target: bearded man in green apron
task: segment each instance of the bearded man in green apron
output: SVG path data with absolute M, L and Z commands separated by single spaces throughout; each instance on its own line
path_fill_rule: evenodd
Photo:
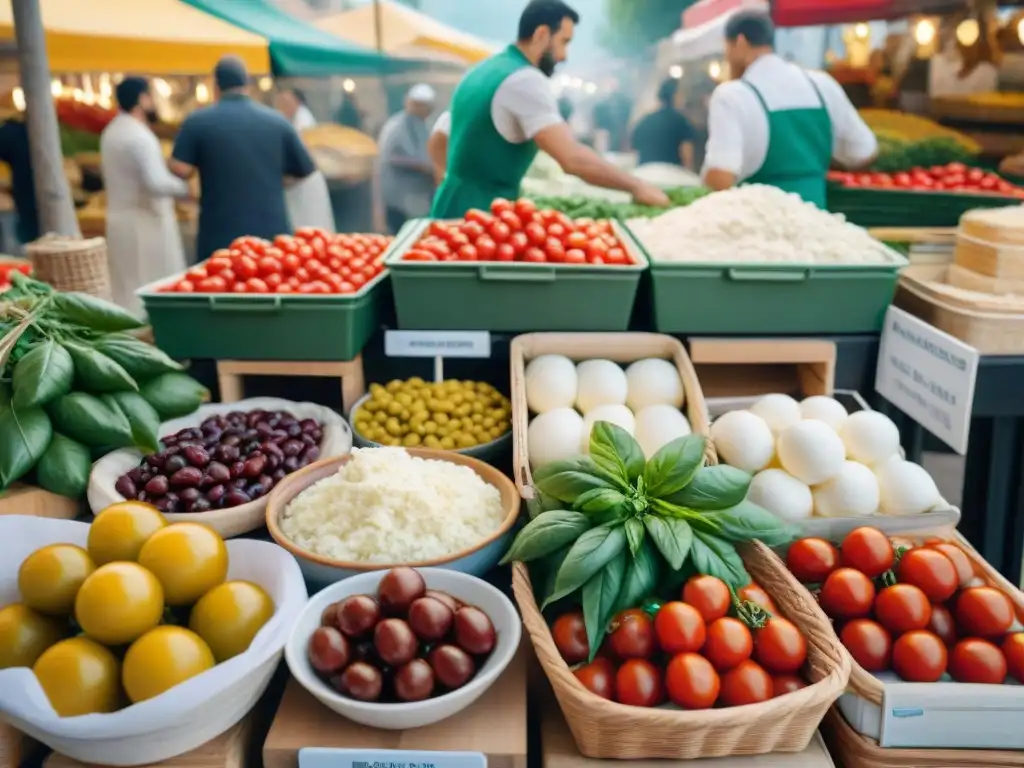
M 728 21 L 725 30 L 727 60 L 732 80 L 716 87 L 709 104 L 707 149 L 702 175 L 707 185 L 716 190 L 728 189 L 740 182 L 766 184 L 800 195 L 804 200 L 826 208 L 826 175 L 833 161 L 850 169 L 870 164 L 877 152 L 877 140 L 839 85 L 830 75 L 819 71 L 808 71 L 774 53 L 774 27 L 766 12 L 739 12 Z
M 638 203 L 666 207 L 670 202 L 661 190 L 616 168 L 576 140 L 560 112 L 550 81 L 556 65 L 564 60 L 579 15 L 562 0 L 531 0 L 520 17 L 518 42 L 473 68 L 459 84 L 452 98 L 447 173 L 435 196 L 431 216 L 435 218 L 459 218 L 470 208 L 487 208 L 495 198 L 518 198 L 521 182 L 539 149 L 545 151 L 568 173 L 594 185 L 630 192 Z

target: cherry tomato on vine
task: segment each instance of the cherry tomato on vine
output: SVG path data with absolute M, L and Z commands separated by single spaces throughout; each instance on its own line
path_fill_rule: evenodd
M 1013 605 L 1003 592 L 991 587 L 973 587 L 963 591 L 957 599 L 954 612 L 958 626 L 963 634 L 981 637 L 997 637 L 1009 631 L 1014 619 Z
M 846 619 L 863 617 L 869 615 L 875 596 L 875 587 L 870 578 L 861 571 L 846 567 L 842 567 L 830 574 L 823 584 L 819 597 L 821 607 L 829 617 Z
M 795 625 L 786 619 L 779 617 L 773 617 L 767 621 L 764 627 L 755 630 L 753 634 L 754 646 L 754 658 L 766 669 L 773 673 L 793 673 L 800 669 L 806 660 L 807 654 L 806 640 Z
M 706 638 L 706 624 L 699 611 L 691 605 L 676 601 L 664 604 L 658 611 L 654 620 L 654 628 L 659 647 L 666 653 L 674 654 L 699 651 L 704 645 Z
M 947 646 L 951 646 L 955 644 L 958 638 L 958 633 L 955 620 L 951 611 L 945 605 L 932 605 L 931 610 L 931 616 L 927 628 L 941 638 Z
M 691 578 L 686 582 L 682 594 L 682 600 L 696 609 L 708 624 L 728 614 L 731 602 L 731 597 L 729 589 L 725 582 L 715 576 L 699 575 Z
M 842 565 L 859 571 L 870 578 L 875 578 L 892 568 L 896 556 L 891 543 L 884 533 L 874 528 L 863 527 L 854 530 L 846 536 L 841 546 Z
M 931 602 L 942 603 L 949 599 L 956 591 L 959 585 L 959 578 L 955 567 L 948 557 L 939 550 L 923 547 L 908 550 L 903 554 L 896 571 L 899 582 L 913 585 L 919 588 Z
M 773 697 L 774 691 L 772 679 L 766 670 L 754 661 L 748 659 L 722 675 L 719 702 L 727 706 L 739 706 L 766 701 Z
M 856 662 L 868 672 L 879 672 L 889 670 L 892 660 L 892 639 L 887 629 L 880 624 L 869 619 L 856 619 L 847 623 L 840 632 L 840 640 Z
M 615 684 L 616 697 L 619 703 L 641 707 L 654 707 L 661 703 L 663 696 L 663 686 L 661 672 L 650 662 L 645 659 L 633 658 L 626 660 L 616 673 Z
M 911 584 L 900 583 L 884 588 L 878 593 L 874 603 L 874 613 L 880 623 L 895 634 L 924 629 L 928 626 L 931 615 L 931 605 L 926 594 L 919 588 Z
M 964 683 L 1003 684 L 1007 675 L 1008 663 L 1001 649 L 989 641 L 976 638 L 969 638 L 960 641 L 954 646 L 949 656 L 948 670 L 953 679 Z
M 1018 682 L 1024 682 L 1024 632 L 1018 632 L 1006 636 L 1002 644 L 1001 649 L 1006 659 L 1009 674 L 1018 680 Z
M 772 599 L 759 584 L 752 583 L 738 590 L 737 595 L 741 601 L 754 603 L 773 615 L 778 613 L 778 610 Z
M 799 581 L 806 584 L 820 584 L 839 566 L 840 556 L 839 550 L 829 542 L 823 539 L 811 537 L 798 540 L 791 545 L 786 556 L 786 563 L 788 568 Z
M 562 615 L 557 618 L 550 628 L 556 647 L 567 664 L 572 665 L 586 660 L 589 656 L 589 644 L 582 612 L 576 611 Z
M 577 678 L 588 690 L 596 695 L 609 700 L 615 700 L 615 687 L 616 671 L 610 659 L 598 657 L 594 661 L 575 669 L 573 673 Z
M 722 617 L 712 622 L 707 628 L 707 635 L 702 653 L 710 661 L 717 671 L 724 672 L 736 666 L 751 656 L 753 649 L 753 638 L 749 629 L 742 621 L 729 617 Z
M 721 687 L 721 682 L 718 674 L 707 659 L 696 653 L 681 653 L 673 657 L 668 663 L 665 676 L 668 695 L 673 703 L 686 709 L 698 710 L 711 708 L 718 699 Z
M 803 679 L 796 675 L 791 674 L 773 675 L 772 678 L 773 691 L 772 696 L 775 698 L 801 689 L 807 687 L 807 683 Z
M 940 638 L 933 633 L 923 630 L 905 633 L 894 642 L 892 658 L 892 669 L 906 682 L 937 682 L 947 668 L 948 655 L 946 647 Z
M 653 654 L 655 646 L 655 632 L 654 623 L 647 613 L 639 609 L 629 609 L 616 615 L 610 624 L 609 643 L 612 650 L 620 659 L 643 658 L 648 658 Z

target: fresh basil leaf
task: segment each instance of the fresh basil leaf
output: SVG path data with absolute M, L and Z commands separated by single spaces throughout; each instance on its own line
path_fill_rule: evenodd
M 501 564 L 517 561 L 527 562 L 543 558 L 562 547 L 576 540 L 592 526 L 592 521 L 580 512 L 562 510 L 543 513 L 530 522 L 518 533 L 508 551 L 502 559 Z
M 71 356 L 62 346 L 51 340 L 47 340 L 32 349 L 20 359 L 13 369 L 12 382 L 14 390 L 13 404 L 20 409 L 39 407 L 71 391 L 75 371 Z
M 590 529 L 577 539 L 559 569 L 553 593 L 548 596 L 544 607 L 553 602 L 564 597 L 582 587 L 588 580 L 626 547 L 626 538 L 622 525 L 612 524 Z
M 690 553 L 695 567 L 702 574 L 716 576 L 735 588 L 746 586 L 751 580 L 738 553 L 732 543 L 716 536 L 698 530 L 695 531 Z
M 704 436 L 692 434 L 672 441 L 659 450 L 646 464 L 642 477 L 649 496 L 663 499 L 682 490 L 690 483 L 696 472 L 703 466 L 706 443 Z
M 600 514 L 623 505 L 626 501 L 626 497 L 615 489 L 597 488 L 586 492 L 579 496 L 572 505 L 574 509 L 589 515 Z
M 778 547 L 790 543 L 798 534 L 798 528 L 787 524 L 765 509 L 749 501 L 744 501 L 734 506 L 715 512 L 708 513 L 706 517 L 715 523 L 722 531 L 722 538 L 736 542 L 744 542 L 757 538 L 770 547 Z
M 54 307 L 69 320 L 86 328 L 97 331 L 115 332 L 142 328 L 145 324 L 133 314 L 117 305 L 84 293 L 70 292 L 68 293 L 56 293 L 53 299 Z
M 154 345 L 146 343 L 126 334 L 111 334 L 99 339 L 95 344 L 96 348 L 120 365 L 135 379 L 144 381 L 164 373 L 182 370 L 182 366 L 176 362 Z
M 531 571 L 531 579 L 532 583 L 539 586 L 539 591 L 534 594 L 538 604 L 544 604 L 547 597 L 554 593 L 555 579 L 572 545 L 568 545 L 542 559 L 529 564 Z
M 601 645 L 607 631 L 608 624 L 614 612 L 616 601 L 620 593 L 629 557 L 625 549 L 623 549 L 585 583 L 582 589 L 582 603 L 584 619 L 590 652 L 588 660 L 593 660 Z
M 661 560 L 649 538 L 645 537 L 642 541 L 641 545 L 637 552 L 627 565 L 622 587 L 616 602 L 615 612 L 635 607 L 658 586 L 661 567 Z
M 714 466 L 708 466 L 698 469 L 690 483 L 681 490 L 663 498 L 667 501 L 678 506 L 691 509 L 708 511 L 713 510 L 722 510 L 740 504 L 746 497 L 752 477 L 749 473 L 734 467 L 722 464 Z
M 25 475 L 34 467 L 46 450 L 52 438 L 52 425 L 46 413 L 41 408 L 23 409 L 8 407 L 0 413 L 0 488 L 5 488 Z
M 673 518 L 664 518 L 657 515 L 648 515 L 643 518 L 643 522 L 655 545 L 672 570 L 677 570 L 682 567 L 690 550 L 693 534 L 689 524 L 685 520 Z
M 611 422 L 599 421 L 594 424 L 590 436 L 590 456 L 599 467 L 629 483 L 633 483 L 642 474 L 646 462 L 643 452 L 636 440 L 623 428 Z
M 594 489 L 612 489 L 616 486 L 600 474 L 597 466 L 589 456 L 580 456 L 571 459 L 546 465 L 533 472 L 533 484 L 544 494 L 566 503 L 572 503 L 585 492 Z
M 630 552 L 635 558 L 643 542 L 644 538 L 644 526 L 639 518 L 633 517 L 625 521 L 625 530 Z

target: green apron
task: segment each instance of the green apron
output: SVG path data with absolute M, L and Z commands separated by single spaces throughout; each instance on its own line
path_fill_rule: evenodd
M 494 199 L 500 197 L 514 199 L 519 196 L 521 182 L 539 150 L 532 140 L 519 144 L 509 142 L 500 134 L 493 122 L 491 108 L 494 95 L 504 80 L 524 67 L 533 66 L 516 46 L 511 45 L 502 52 L 486 60 L 467 73 L 453 95 L 451 107 L 451 128 L 446 175 L 435 195 L 431 212 L 433 218 L 460 218 L 471 208 L 488 209 Z
M 807 76 L 818 98 L 819 107 L 787 109 L 773 111 L 769 109 L 762 95 L 754 85 L 747 81 L 742 80 L 755 94 L 766 114 L 769 130 L 769 145 L 764 162 L 758 171 L 744 182 L 770 185 L 799 195 L 805 200 L 826 209 L 826 176 L 831 163 L 833 136 L 831 120 L 817 87 L 811 78 Z

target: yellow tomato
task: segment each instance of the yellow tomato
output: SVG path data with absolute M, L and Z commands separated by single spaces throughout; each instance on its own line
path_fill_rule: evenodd
M 47 615 L 60 616 L 70 615 L 74 606 L 76 595 L 81 585 L 96 567 L 86 551 L 80 547 L 69 544 L 55 544 L 36 550 L 23 561 L 18 572 L 18 585 L 22 600 L 28 607 Z
M 159 624 L 163 616 L 164 604 L 162 587 L 154 575 L 136 563 L 115 562 L 99 567 L 81 586 L 75 604 L 75 618 L 82 630 L 90 637 L 106 645 L 115 646 L 131 643 Z
M 211 527 L 196 523 L 176 523 L 168 526 L 153 534 L 143 546 L 138 559 L 139 564 L 151 571 L 161 582 L 167 604 L 171 606 L 184 606 L 193 604 L 208 591 L 225 580 L 228 568 L 228 554 L 223 540 Z
M 76 637 L 59 642 L 41 655 L 33 669 L 52 706 L 62 718 L 94 713 L 108 713 L 116 710 L 120 702 L 120 672 L 118 660 L 110 650 L 95 642 L 83 637 Z
M 0 669 L 16 667 L 31 667 L 45 650 L 67 636 L 69 628 L 66 622 L 40 614 L 21 603 L 16 603 L 0 609 Z
M 268 594 L 258 585 L 244 581 L 231 581 L 220 585 L 207 592 L 196 604 L 191 612 L 189 625 L 210 647 L 218 664 L 246 651 L 253 639 L 274 613 L 274 604 Z
M 185 681 L 213 667 L 216 663 L 211 650 L 199 636 L 190 630 L 173 626 L 161 626 L 147 633 L 132 644 L 124 658 L 122 674 L 122 683 L 130 701 L 135 703 L 152 698 Z
M 108 507 L 98 514 L 90 527 L 88 538 L 88 552 L 97 566 L 116 561 L 136 561 L 140 550 L 151 535 L 167 525 L 166 519 L 156 508 L 150 505 L 134 501 L 125 501 Z

